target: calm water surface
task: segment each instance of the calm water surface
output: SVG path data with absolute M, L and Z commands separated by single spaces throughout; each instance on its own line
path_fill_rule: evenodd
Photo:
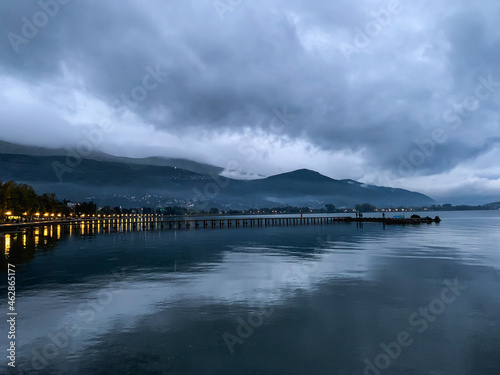
M 401 374 L 421 375 L 500 374 L 500 211 L 438 213 L 444 221 L 440 225 L 395 226 L 343 224 L 294 227 L 239 228 L 92 234 L 55 227 L 32 233 L 0 236 L 3 278 L 7 262 L 16 264 L 17 352 L 17 370 L 9 373 L 70 374 Z M 0 348 L 5 354 L 7 340 L 4 322 L 0 342 Z M 0 312 L 7 314 L 6 298 L 1 298 Z M 0 368 L 6 369 L 7 360 L 4 355 Z

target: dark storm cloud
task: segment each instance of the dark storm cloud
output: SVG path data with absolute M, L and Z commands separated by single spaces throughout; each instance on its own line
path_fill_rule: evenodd
M 74 0 L 59 6 L 58 12 L 25 44 L 19 44 L 17 54 L 7 36 L 10 31 L 22 36 L 23 16 L 30 20 L 41 7 L 37 2 L 3 2 L 0 6 L 1 17 L 0 74 L 29 84 L 56 83 L 68 72 L 79 80 L 87 93 L 111 106 L 124 94 L 139 85 L 148 68 L 168 72 L 168 77 L 138 105 L 131 108 L 147 126 L 152 124 L 159 130 L 187 135 L 195 133 L 212 135 L 227 131 L 238 132 L 248 127 L 269 130 L 268 121 L 276 108 L 284 108 L 295 117 L 281 132 L 288 139 L 300 139 L 327 151 L 351 151 L 364 153 L 366 168 L 383 168 L 397 173 L 402 158 L 408 159 L 418 143 L 430 138 L 435 129 L 442 129 L 447 138 L 415 168 L 415 174 L 430 174 L 451 170 L 465 160 L 473 159 L 499 146 L 490 139 L 497 128 L 499 93 L 479 102 L 478 108 L 467 113 L 459 128 L 453 128 L 453 122 L 445 119 L 444 115 L 475 93 L 479 76 L 500 81 L 498 65 L 500 34 L 497 30 L 499 6 L 495 1 L 485 1 L 477 5 L 464 1 L 416 4 L 401 0 L 398 12 L 390 16 L 379 35 L 368 38 L 369 44 L 358 49 L 355 38 L 377 17 L 375 13 L 389 9 L 391 2 L 259 1 L 234 2 L 234 8 L 220 16 L 214 6 L 216 1 L 129 1 L 111 2 Z M 347 58 L 341 46 L 346 44 L 360 50 Z

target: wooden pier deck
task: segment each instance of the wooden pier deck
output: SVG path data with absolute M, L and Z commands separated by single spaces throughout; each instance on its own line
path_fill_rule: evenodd
M 18 223 L 0 224 L 0 232 L 10 232 L 26 230 L 41 227 L 55 225 L 98 225 L 105 229 L 115 229 L 126 226 L 132 229 L 165 229 L 172 230 L 210 228 L 253 227 L 286 226 L 317 225 L 323 225 L 341 223 L 380 223 L 384 225 L 413 225 L 437 223 L 441 221 L 439 217 L 432 218 L 428 217 L 418 218 L 351 217 L 335 217 L 331 216 L 317 217 L 307 215 L 303 217 L 284 217 L 280 216 L 274 217 L 259 218 L 249 217 L 245 218 L 239 217 L 235 218 L 226 216 L 218 218 L 189 217 L 172 219 L 160 216 L 120 217 L 122 218 L 95 218 Z

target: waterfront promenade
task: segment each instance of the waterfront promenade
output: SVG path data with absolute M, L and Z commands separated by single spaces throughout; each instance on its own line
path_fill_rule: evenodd
M 11 232 L 27 230 L 40 227 L 55 225 L 97 225 L 107 228 L 116 229 L 125 226 L 135 229 L 167 229 L 174 230 L 187 229 L 210 228 L 253 227 L 282 226 L 319 225 L 342 223 L 380 223 L 384 225 L 413 225 L 437 223 L 441 221 L 439 217 L 407 218 L 363 217 L 354 217 L 314 216 L 304 215 L 303 217 L 293 216 L 259 217 L 233 217 L 229 216 L 213 217 L 174 217 L 151 215 L 143 215 L 141 216 L 131 216 L 104 218 L 95 218 L 63 219 L 50 221 L 40 221 L 24 223 L 10 223 L 0 224 L 0 232 Z

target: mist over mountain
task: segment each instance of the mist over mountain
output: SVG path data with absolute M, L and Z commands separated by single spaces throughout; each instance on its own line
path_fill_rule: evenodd
M 352 180 L 336 180 L 310 170 L 304 169 L 254 180 L 238 180 L 221 176 L 222 168 L 182 159 L 157 158 L 153 157 L 140 159 L 117 157 L 101 153 L 94 153 L 85 158 L 68 157 L 65 150 L 24 147 L 2 142 L 0 146 L 0 180 L 14 180 L 32 185 L 39 193 L 54 192 L 61 198 L 74 201 L 93 200 L 100 204 L 119 205 L 126 207 L 180 205 L 202 208 L 215 206 L 222 207 L 243 208 L 287 205 L 317 207 L 322 207 L 329 202 L 339 207 L 352 207 L 356 204 L 366 202 L 382 207 L 416 206 L 429 205 L 435 203 L 431 198 L 425 195 L 407 190 L 363 184 Z

